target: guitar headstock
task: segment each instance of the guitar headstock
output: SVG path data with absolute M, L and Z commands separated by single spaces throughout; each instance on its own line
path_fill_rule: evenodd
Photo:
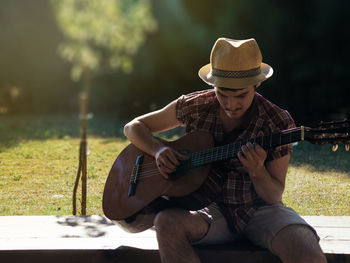
M 349 152 L 350 136 L 350 120 L 345 120 L 341 121 L 322 122 L 315 126 L 309 127 L 305 127 L 305 132 L 304 139 L 312 143 L 324 145 L 325 144 L 333 144 L 333 151 L 336 151 L 338 147 L 337 144 L 346 144 L 345 149 Z

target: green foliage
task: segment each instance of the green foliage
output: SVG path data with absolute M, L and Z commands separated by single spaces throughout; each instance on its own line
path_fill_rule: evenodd
M 347 54 L 350 41 L 348 11 L 350 7 L 350 1 L 338 0 L 279 1 L 233 0 L 207 1 L 194 0 L 84 1 L 53 0 L 23 1 L 19 0 L 3 0 L 0 5 L 0 47 L 2 51 L 0 65 L 0 112 L 76 112 L 76 85 L 69 77 L 69 63 L 75 64 L 74 75 L 78 80 L 83 70 L 90 70 L 94 74 L 109 72 L 94 79 L 92 84 L 99 89 L 92 89 L 90 109 L 95 112 L 114 112 L 127 118 L 159 108 L 182 94 L 209 87 L 198 78 L 198 69 L 209 61 L 210 50 L 216 39 L 222 36 L 239 39 L 253 37 L 257 39 L 263 55 L 263 60 L 274 68 L 274 76 L 264 83 L 259 91 L 273 102 L 288 110 L 299 124 L 307 125 L 314 121 L 344 118 L 350 115 Z M 65 41 L 60 50 L 65 54 L 66 62 L 57 55 L 57 45 Z M 18 96 L 13 96 L 15 90 L 20 91 Z M 132 68 L 131 74 L 124 74 Z M 83 67 L 85 59 L 87 66 Z
M 64 59 L 73 64 L 72 75 L 73 80 L 79 80 L 84 72 L 89 71 L 95 74 L 104 73 L 110 70 L 120 69 L 127 73 L 131 72 L 132 68 L 132 63 L 131 58 L 145 40 L 146 33 L 156 30 L 156 22 L 151 13 L 151 4 L 150 0 L 125 0 L 121 1 L 117 0 L 51 0 L 56 16 L 58 24 L 67 40 L 59 46 L 59 50 Z

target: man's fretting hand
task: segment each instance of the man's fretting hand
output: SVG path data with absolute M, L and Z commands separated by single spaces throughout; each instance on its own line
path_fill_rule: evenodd
M 259 175 L 265 168 L 265 161 L 267 157 L 267 153 L 262 147 L 257 144 L 253 144 L 249 142 L 247 144 L 241 147 L 241 151 L 238 154 L 238 158 L 249 174 L 250 176 L 254 177 Z

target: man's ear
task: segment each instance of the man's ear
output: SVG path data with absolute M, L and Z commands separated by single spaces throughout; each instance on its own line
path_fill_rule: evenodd
M 255 88 L 256 90 L 261 84 L 261 82 L 259 82 L 254 86 Z

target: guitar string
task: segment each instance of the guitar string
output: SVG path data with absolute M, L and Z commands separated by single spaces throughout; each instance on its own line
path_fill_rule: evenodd
M 276 142 L 278 147 L 279 146 L 301 140 L 300 139 L 300 127 L 299 127 L 284 131 L 278 134 L 274 134 L 258 137 L 246 141 L 233 143 L 222 146 L 216 147 L 193 153 L 189 156 L 193 159 L 190 164 L 189 169 L 208 163 L 212 162 L 213 160 L 218 161 L 224 159 L 232 158 L 236 156 L 240 149 L 242 145 L 248 142 L 255 142 L 261 140 L 261 145 L 264 146 L 264 138 L 269 138 L 269 146 L 272 147 Z M 154 176 L 160 174 L 158 168 L 147 171 L 139 174 L 137 179 L 140 180 Z M 143 167 L 155 166 L 154 162 L 143 164 L 142 168 Z M 289 141 L 282 144 L 282 136 L 285 139 L 289 139 Z M 273 140 L 273 135 L 280 141 Z M 279 138 L 275 136 L 279 134 Z M 229 149 L 232 148 L 232 150 Z
M 205 151 L 197 152 L 191 154 L 193 162 L 191 162 L 193 168 L 212 161 L 210 160 L 220 160 L 228 158 L 232 158 L 236 156 L 239 151 L 241 147 L 242 143 L 241 142 L 239 147 L 235 147 L 237 143 L 227 145 L 204 150 Z M 151 177 L 160 174 L 158 168 L 152 169 L 145 172 L 141 172 L 138 176 L 138 180 Z M 275 141 L 281 145 L 282 135 L 286 138 L 288 137 L 289 141 L 300 138 L 300 134 L 287 133 L 289 134 L 280 134 L 279 141 Z M 255 141 L 259 139 L 263 140 L 265 136 L 261 136 L 263 137 L 259 137 L 246 141 Z M 152 166 L 156 165 L 153 163 L 149 163 L 142 166 L 143 167 Z M 198 155 L 198 158 L 194 158 L 193 155 Z M 233 145 L 233 150 L 229 151 L 230 146 L 232 148 Z M 216 154 L 213 153 L 216 151 Z M 226 151 L 226 154 L 223 152 Z
M 203 160 L 207 160 L 209 161 L 213 159 L 217 159 L 221 160 L 223 158 L 228 157 L 232 155 L 232 157 L 236 155 L 240 149 L 244 142 L 243 143 L 239 143 L 239 146 L 237 147 L 238 143 L 234 144 L 230 144 L 209 149 L 204 150 L 199 152 L 195 152 L 189 155 L 191 161 L 192 158 L 192 164 L 195 165 L 202 164 Z M 154 161 L 146 164 L 143 164 L 142 167 L 145 168 L 151 167 L 155 165 Z M 232 150 L 229 148 L 233 148 Z
M 204 161 L 204 163 L 209 162 L 212 160 L 221 160 L 227 158 L 236 156 L 241 147 L 242 143 L 237 147 L 237 143 L 233 144 L 229 144 L 224 146 L 216 147 L 211 149 L 207 149 L 201 152 L 196 152 L 192 154 L 191 155 L 192 160 L 193 160 L 191 164 L 194 166 L 201 165 Z M 278 142 L 280 146 L 281 144 L 282 137 L 283 135 L 286 139 L 288 135 L 288 138 L 290 142 L 292 138 L 296 139 L 300 136 L 296 137 L 293 133 L 290 133 L 286 134 L 280 134 L 279 141 L 275 141 Z M 247 141 L 255 142 L 258 139 L 264 140 L 264 136 L 262 137 L 258 137 Z M 144 165 L 143 166 L 143 167 L 154 166 L 154 163 L 149 163 Z M 233 149 L 231 151 L 230 149 L 233 145 Z M 153 170 L 158 171 L 158 168 Z M 194 157 L 197 155 L 199 158 Z M 142 173 L 145 174 L 145 175 L 150 173 Z
M 215 160 L 219 161 L 228 158 L 232 158 L 236 156 L 240 150 L 242 144 L 249 142 L 255 142 L 259 140 L 264 141 L 264 137 L 268 137 L 272 138 L 273 134 L 271 135 L 263 136 L 251 139 L 243 142 L 239 142 L 239 146 L 237 148 L 238 143 L 233 143 L 205 150 L 198 152 L 193 153 L 190 155 L 192 159 L 190 168 L 199 166 Z M 297 139 L 301 136 L 299 134 L 295 134 L 295 131 L 299 131 L 299 128 L 295 128 L 292 133 L 290 129 L 287 133 L 283 133 L 279 134 L 278 141 L 270 140 L 270 145 L 276 142 L 281 146 L 282 137 L 289 139 L 290 143 L 293 140 Z M 138 179 L 145 178 L 159 174 L 158 168 L 152 169 L 145 172 L 141 172 L 138 177 Z M 141 166 L 144 167 L 143 168 L 156 165 L 153 163 L 148 163 Z M 230 148 L 234 148 L 231 151 Z
M 281 144 L 281 139 L 282 135 L 285 138 L 289 139 L 289 141 L 292 141 L 292 137 L 294 139 L 298 139 L 300 135 L 295 133 L 296 132 L 300 132 L 300 127 L 296 127 L 298 128 L 294 128 L 287 130 L 283 131 L 280 133 L 272 134 L 264 136 L 257 137 L 244 141 L 227 144 L 225 145 L 212 148 L 193 153 L 190 155 L 198 154 L 204 156 L 208 155 L 212 155 L 215 150 L 218 152 L 223 151 L 227 148 L 227 152 L 230 147 L 240 144 L 239 148 L 244 144 L 251 142 L 255 143 L 255 142 L 260 140 L 263 142 L 259 144 L 264 144 L 264 138 L 270 138 L 270 142 L 274 143 L 273 142 L 277 142 L 280 146 Z M 150 163 L 143 165 L 143 167 L 152 166 L 153 164 L 154 163 Z M 287 142 L 284 144 L 288 144 Z M 274 140 L 275 137 L 275 141 Z

